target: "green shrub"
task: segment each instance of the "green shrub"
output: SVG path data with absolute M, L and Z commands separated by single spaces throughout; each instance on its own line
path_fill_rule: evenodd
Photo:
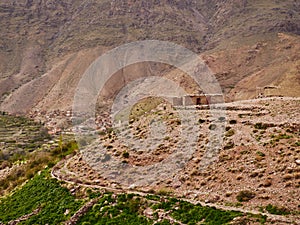
M 257 129 L 267 129 L 268 127 L 268 125 L 266 124 L 264 124 L 260 122 L 261 123 L 257 123 L 253 126 Z
M 224 150 L 228 150 L 233 148 L 235 145 L 233 141 L 228 141 L 230 142 L 226 143 L 225 147 L 224 145 Z
M 281 134 L 277 136 L 276 139 L 280 139 L 278 140 L 283 139 L 289 139 L 293 137 L 290 135 L 285 134 Z
M 266 209 L 269 213 L 277 215 L 286 215 L 291 214 L 291 212 L 285 208 L 284 207 L 280 207 L 274 206 L 270 204 L 269 203 L 266 207 Z
M 256 153 L 258 156 L 265 157 L 265 154 L 263 152 L 259 151 L 256 152 Z
M 162 203 L 157 204 L 152 207 L 154 210 L 159 209 L 165 209 L 163 210 L 167 211 L 171 210 L 174 206 L 175 204 L 179 202 L 180 201 L 174 198 L 169 198 L 168 200 L 164 201 L 160 202 Z
M 231 127 L 230 126 L 226 126 L 225 131 L 227 131 L 231 130 Z
M 236 199 L 240 202 L 244 202 L 249 201 L 255 197 L 255 193 L 252 192 L 248 190 L 244 190 L 246 191 L 240 191 L 237 196 Z
M 217 128 L 216 124 L 210 124 L 209 129 L 210 130 L 215 130 Z
M 106 132 L 104 131 L 100 131 L 97 133 L 101 136 L 107 135 L 106 134 Z
M 114 129 L 112 128 L 107 128 L 107 130 L 106 130 L 108 134 L 112 134 L 114 131 Z
M 199 124 L 205 123 L 207 121 L 203 119 L 200 119 L 198 120 Z
M 171 225 L 170 221 L 169 221 L 165 219 L 160 222 L 155 223 L 155 225 Z
M 225 121 L 227 119 L 224 117 L 219 117 L 219 121 Z
M 52 156 L 60 156 L 60 158 L 64 157 L 73 153 L 78 149 L 78 146 L 76 141 L 71 141 L 67 143 L 62 144 L 64 143 L 59 144 L 62 146 L 57 147 L 51 151 Z
M 229 123 L 230 124 L 237 124 L 237 120 L 233 119 L 234 120 L 230 120 Z
M 160 196 L 154 195 L 147 195 L 145 198 L 149 200 L 158 201 L 160 200 Z
M 129 158 L 130 155 L 129 154 L 127 151 L 124 151 L 122 155 L 124 159 L 125 158 Z
M 230 130 L 226 132 L 225 136 L 228 137 L 230 137 L 234 135 L 235 133 L 236 132 L 232 129 L 230 129 Z

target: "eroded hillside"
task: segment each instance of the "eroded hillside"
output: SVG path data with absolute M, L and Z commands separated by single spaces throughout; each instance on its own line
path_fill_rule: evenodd
M 299 2 L 290 0 L 282 2 L 273 0 L 259 1 L 234 0 L 226 1 L 217 0 L 211 1 L 131 1 L 127 0 L 115 1 L 96 0 L 92 1 L 42 1 L 36 0 L 10 1 L 0 2 L 0 36 L 0 86 L 1 106 L 3 110 L 15 113 L 26 113 L 33 109 L 49 110 L 61 108 L 70 108 L 74 91 L 80 78 L 91 62 L 108 50 L 125 43 L 140 40 L 154 39 L 174 42 L 208 57 L 208 63 L 212 68 L 229 99 L 245 99 L 253 97 L 255 86 L 263 86 L 274 85 L 283 87 L 282 95 L 298 95 L 299 86 L 299 64 L 297 56 L 299 45 Z M 119 87 L 128 82 L 122 70 L 115 84 Z M 127 72 L 152 74 L 144 68 L 136 69 Z M 152 72 L 156 75 L 163 75 L 165 70 L 161 69 Z M 277 38 L 278 32 L 290 33 L 286 36 Z

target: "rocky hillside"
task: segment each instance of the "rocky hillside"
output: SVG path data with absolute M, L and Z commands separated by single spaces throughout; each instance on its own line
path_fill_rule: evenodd
M 122 124 L 117 128 L 100 133 L 99 140 L 83 149 L 80 154 L 60 163 L 54 170 L 54 174 L 62 179 L 78 183 L 115 188 L 138 190 L 145 192 L 168 190 L 178 196 L 183 196 L 187 198 L 222 205 L 240 207 L 244 209 L 261 210 L 268 205 L 274 205 L 282 209 L 298 212 L 294 216 L 294 224 L 299 224 L 299 210 L 300 164 L 300 143 L 299 104 L 300 98 L 270 98 L 234 102 L 226 104 L 228 122 L 225 127 L 224 140 L 217 157 L 212 161 L 215 155 L 207 149 L 211 134 L 216 137 L 215 131 L 222 118 L 213 118 L 209 109 L 202 109 L 174 110 L 168 103 L 161 103 L 155 108 L 145 108 L 153 103 L 153 99 L 136 106 L 131 112 L 131 122 L 129 126 Z M 185 129 L 186 121 L 181 120 L 179 114 L 188 115 L 187 111 L 193 115 L 189 120 L 194 121 L 191 126 Z M 157 129 L 155 135 L 150 125 L 154 120 L 163 121 L 165 128 Z M 191 158 L 185 162 L 186 156 Z
M 291 89 L 279 95 L 299 95 L 299 58 L 297 54 L 299 48 L 300 20 L 300 5 L 299 1 L 289 0 L 285 1 L 269 0 L 260 1 L 256 0 L 201 0 L 197 1 L 157 0 L 138 1 L 128 0 L 115 1 L 99 0 L 64 0 L 60 1 L 46 0 L 2 0 L 0 6 L 0 109 L 16 113 L 25 113 L 35 108 L 47 110 L 62 108 L 70 108 L 74 91 L 80 78 L 91 62 L 106 51 L 122 44 L 138 40 L 154 39 L 171 41 L 184 46 L 200 54 L 201 53 L 216 74 L 229 100 L 250 98 L 254 96 L 256 86 L 282 85 Z M 164 68 L 148 64 L 132 67 L 120 72 L 122 79 L 112 80 L 111 86 L 121 87 L 128 81 L 124 78 L 133 72 L 148 74 L 166 74 Z M 109 96 L 111 88 L 107 88 Z M 284 36 L 277 33 L 285 33 Z

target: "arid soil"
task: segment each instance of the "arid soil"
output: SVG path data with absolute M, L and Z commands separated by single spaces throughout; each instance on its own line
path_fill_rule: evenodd
M 293 212 L 299 212 L 300 191 L 300 114 L 299 110 L 300 98 L 269 98 L 235 102 L 226 104 L 226 120 L 224 142 L 216 160 L 206 167 L 201 166 L 202 158 L 206 150 L 206 146 L 209 142 L 209 134 L 214 128 L 210 111 L 206 109 L 198 109 L 193 111 L 199 121 L 194 125 L 200 127 L 200 134 L 196 146 L 196 150 L 180 172 L 173 174 L 168 178 L 155 181 L 143 186 L 133 183 L 126 186 L 109 177 L 104 176 L 105 172 L 102 166 L 108 160 L 107 155 L 114 159 L 118 159 L 125 165 L 141 167 L 162 162 L 172 155 L 176 148 L 177 140 L 180 136 L 180 125 L 176 112 L 165 103 L 139 117 L 133 119 L 127 132 L 132 132 L 138 138 L 145 139 L 149 133 L 147 119 L 153 120 L 155 116 L 161 116 L 166 121 L 167 127 L 166 131 L 167 135 L 156 149 L 149 150 L 130 148 L 121 141 L 117 131 L 111 131 L 107 134 L 101 133 L 97 147 L 106 149 L 105 155 L 94 154 L 96 149 L 88 147 L 72 158 L 63 161 L 54 169 L 54 173 L 60 178 L 77 183 L 93 184 L 106 187 L 136 190 L 144 192 L 163 191 L 172 193 L 176 196 L 183 197 L 188 199 L 228 206 L 238 207 L 250 210 L 263 210 L 268 204 Z M 248 193 L 250 197 L 240 200 L 236 199 L 244 193 Z M 192 129 L 190 135 L 195 135 Z

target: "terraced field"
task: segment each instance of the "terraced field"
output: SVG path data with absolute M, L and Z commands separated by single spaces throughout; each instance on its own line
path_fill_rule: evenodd
M 43 143 L 44 143 L 50 140 L 47 130 L 40 124 L 26 118 L 22 117 L 16 117 L 8 115 L 5 115 L 5 113 L 1 113 L 0 118 L 0 162 L 4 160 L 16 161 L 16 160 L 20 159 L 26 155 L 26 153 L 31 152 L 41 147 Z
M 77 145 L 68 135 L 58 137 L 50 136 L 47 130 L 43 125 L 28 118 L 9 115 L 1 112 L 0 119 L 0 196 L 5 195 L 28 180 L 35 176 L 37 172 L 42 170 L 46 167 L 51 167 L 68 154 L 72 153 L 73 151 L 77 149 Z

